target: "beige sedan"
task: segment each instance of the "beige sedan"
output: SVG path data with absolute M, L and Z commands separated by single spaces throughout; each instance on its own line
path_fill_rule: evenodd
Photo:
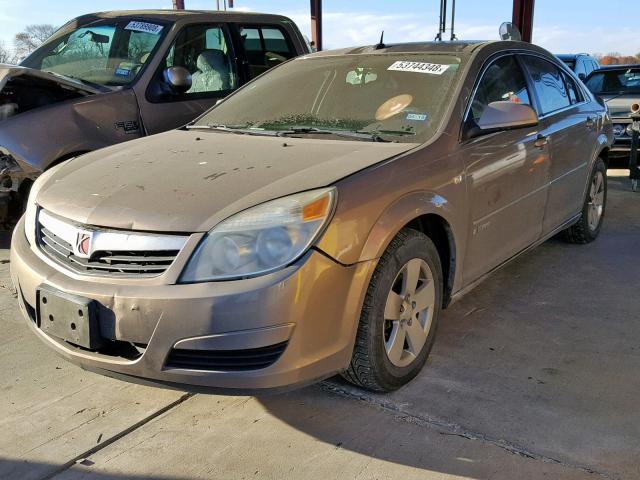
M 128 380 L 192 390 L 263 391 L 302 385 L 339 373 L 355 384 L 376 391 L 391 391 L 410 381 L 422 368 L 433 345 L 440 311 L 504 263 L 559 232 L 574 244 L 592 242 L 601 231 L 606 202 L 606 163 L 613 136 L 606 109 L 559 60 L 539 47 L 517 42 L 456 42 L 367 47 L 313 54 L 287 62 L 240 89 L 186 128 L 116 146 L 71 160 L 45 173 L 34 185 L 26 213 L 14 233 L 11 258 L 12 275 L 27 324 L 48 346 L 81 367 Z

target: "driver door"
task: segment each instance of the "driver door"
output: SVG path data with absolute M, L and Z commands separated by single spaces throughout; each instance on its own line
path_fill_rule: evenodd
M 468 285 L 539 239 L 541 235 L 548 189 L 550 161 L 549 148 L 543 139 L 544 131 L 538 126 L 513 129 L 478 135 L 462 144 L 461 153 L 465 166 L 468 189 L 469 219 L 470 224 L 463 282 Z M 495 59 L 482 73 L 465 122 L 465 129 L 474 128 L 488 104 L 495 101 L 509 101 L 532 105 L 533 99 L 525 75 L 513 54 Z
M 237 61 L 227 27 L 219 24 L 199 24 L 185 27 L 178 35 L 166 54 L 150 83 L 139 99 L 142 118 L 148 134 L 153 134 L 183 126 L 196 118 L 238 87 Z M 192 75 L 192 86 L 187 92 L 175 92 L 164 78 L 164 69 L 174 66 L 186 68 Z

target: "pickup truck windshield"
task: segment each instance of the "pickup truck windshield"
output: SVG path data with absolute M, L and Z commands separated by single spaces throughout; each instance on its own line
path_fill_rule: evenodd
M 629 93 L 640 93 L 640 68 L 622 68 L 603 71 L 595 72 L 586 80 L 586 85 L 592 93 L 597 95 L 608 94 L 617 94 L 621 95 Z
M 170 25 L 163 23 L 125 19 L 121 20 L 102 20 L 80 27 L 64 27 L 42 46 L 36 50 L 22 62 L 23 66 L 63 75 L 83 82 L 109 86 L 123 86 L 132 83 L 150 58 L 156 47 L 169 29 Z
M 213 128 L 257 134 L 261 132 L 283 135 L 316 135 L 321 138 L 334 139 L 339 138 L 352 139 L 358 136 L 377 140 L 413 143 L 424 142 L 436 132 L 441 122 L 459 76 L 460 58 L 448 55 L 413 54 L 366 54 L 334 56 L 301 57 L 274 69 L 257 79 L 197 120 L 193 128 Z

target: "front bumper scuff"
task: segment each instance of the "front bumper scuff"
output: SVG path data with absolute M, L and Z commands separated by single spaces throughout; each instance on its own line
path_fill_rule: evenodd
M 22 311 L 30 327 L 41 340 L 63 357 L 85 369 L 137 382 L 195 391 L 219 391 L 253 393 L 301 385 L 325 378 L 346 368 L 350 359 L 364 294 L 376 262 L 372 261 L 344 266 L 313 250 L 291 267 L 269 275 L 239 281 L 159 285 L 140 282 L 128 284 L 90 281 L 71 276 L 42 259 L 26 240 L 22 219 L 14 231 L 11 253 L 11 273 Z M 44 334 L 30 318 L 29 311 L 37 306 L 36 291 L 43 284 L 76 295 L 96 300 L 101 306 L 99 318 L 102 335 L 113 340 L 147 345 L 141 356 L 132 360 L 85 350 Z M 168 368 L 164 364 L 172 348 L 228 350 L 268 346 L 283 341 L 289 342 L 281 357 L 267 368 L 244 371 L 210 371 Z

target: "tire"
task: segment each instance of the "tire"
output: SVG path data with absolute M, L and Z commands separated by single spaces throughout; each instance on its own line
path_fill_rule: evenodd
M 372 276 L 363 305 L 350 366 L 342 375 L 348 381 L 365 389 L 378 392 L 387 392 L 397 389 L 412 380 L 424 366 L 434 342 L 443 294 L 442 268 L 436 247 L 428 237 L 418 231 L 406 228 L 399 232 L 382 256 Z M 413 282 L 416 286 L 415 296 L 411 298 Z
M 602 227 L 605 214 L 607 197 L 607 175 L 606 166 L 602 159 L 598 158 L 589 177 L 589 183 L 580 218 L 574 225 L 564 230 L 563 235 L 564 240 L 570 243 L 579 244 L 586 244 L 594 241 L 598 236 Z

